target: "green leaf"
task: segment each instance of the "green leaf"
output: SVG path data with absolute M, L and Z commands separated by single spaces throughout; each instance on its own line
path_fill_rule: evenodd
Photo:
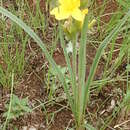
M 88 103 L 89 99 L 89 97 L 90 87 L 93 80 L 93 78 L 95 74 L 97 67 L 98 64 L 101 57 L 104 52 L 104 50 L 109 43 L 110 43 L 113 38 L 125 23 L 128 19 L 130 16 L 130 9 L 126 14 L 119 22 L 116 26 L 111 32 L 103 41 L 100 45 L 96 53 L 95 57 L 93 61 L 92 66 L 90 70 L 90 72 L 88 78 L 88 79 L 85 86 L 85 92 L 84 90 L 85 94 L 84 111 L 86 107 L 86 103 Z
M 86 129 L 89 130 L 96 130 L 93 126 L 87 123 L 85 126 Z
M 0 13 L 1 13 L 12 20 L 14 22 L 19 25 L 22 29 L 24 29 L 25 32 L 34 39 L 35 42 L 39 45 L 46 57 L 49 62 L 53 67 L 56 72 L 57 72 L 59 79 L 61 82 L 63 86 L 64 90 L 67 95 L 70 105 L 72 108 L 74 107 L 72 99 L 68 89 L 68 85 L 66 83 L 63 75 L 57 66 L 57 65 L 49 53 L 45 45 L 41 40 L 36 34 L 37 33 L 33 33 L 35 32 L 21 20 L 19 19 L 14 15 L 13 14 L 2 7 L 0 5 Z
M 12 100 L 11 109 L 10 113 L 8 118 L 11 119 L 16 118 L 20 116 L 25 114 L 26 113 L 31 112 L 31 110 L 28 105 L 28 98 L 19 99 L 18 96 L 14 95 L 11 96 L 13 96 Z M 4 113 L 3 116 L 6 117 L 8 116 L 8 114 L 9 104 L 6 104 L 5 106 L 7 110 L 8 111 Z
M 126 68 L 129 73 L 130 71 L 130 64 L 128 64 Z
M 123 0 L 117 0 L 121 6 L 122 5 L 124 8 L 129 9 L 130 7 L 130 0 L 126 0 L 126 2 Z
M 130 106 L 130 90 L 127 90 L 127 92 L 124 99 L 125 104 L 129 104 Z

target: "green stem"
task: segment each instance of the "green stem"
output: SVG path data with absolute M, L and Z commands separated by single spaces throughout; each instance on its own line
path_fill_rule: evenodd
M 88 17 L 89 16 L 85 17 L 83 28 L 81 33 L 81 37 L 79 50 L 79 54 L 78 67 L 78 95 L 77 93 L 78 97 L 78 105 L 77 103 L 78 111 L 77 110 L 78 118 L 78 124 L 82 124 L 83 123 L 84 113 L 84 103 L 83 105 L 84 101 L 85 91 L 84 92 L 85 86 L 85 82 L 86 66 L 86 50 L 87 38 L 86 33 L 87 35 L 88 25 Z
M 77 125 L 76 130 L 85 130 L 85 126 L 84 128 L 81 124 L 80 126 L 78 126 Z
M 129 78 L 129 70 L 127 68 L 127 92 L 130 91 L 130 87 Z M 129 65 L 130 63 L 130 44 L 128 44 L 128 52 L 127 65 Z
M 13 93 L 14 81 L 14 73 L 12 73 L 12 83 L 11 88 L 10 101 L 9 108 L 6 120 L 4 124 L 3 130 L 6 130 L 6 126 L 8 121 L 11 110 L 12 102 Z
M 77 36 L 75 36 L 72 41 L 73 47 L 72 60 L 72 64 L 73 76 L 74 86 L 74 90 L 73 95 L 74 93 L 74 98 L 75 112 L 75 116 L 77 120 L 77 105 L 76 105 L 78 100 L 77 99 L 77 85 L 76 84 L 77 80 L 76 82 L 77 72 L 76 74 L 77 70 L 77 50 L 76 46 L 77 42 Z
M 110 62 L 112 58 L 112 55 L 114 50 L 116 37 L 111 41 L 113 41 L 111 47 L 110 52 L 107 59 L 106 65 L 105 65 L 103 74 L 102 79 L 106 79 L 107 77 L 107 70 Z M 102 87 L 106 84 L 104 83 L 100 85 L 98 89 L 99 93 L 102 89 Z

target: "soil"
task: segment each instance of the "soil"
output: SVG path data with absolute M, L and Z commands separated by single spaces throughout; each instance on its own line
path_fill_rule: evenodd
M 16 95 L 20 98 L 28 97 L 30 107 L 34 108 L 40 104 L 40 102 L 45 103 L 48 99 L 48 93 L 46 85 L 44 81 L 46 76 L 46 72 L 48 69 L 48 63 L 43 55 L 41 50 L 34 42 L 30 40 L 31 43 L 27 45 L 26 52 L 26 69 L 23 75 L 18 79 L 19 83 L 15 85 L 14 91 L 15 95 Z M 38 130 L 63 130 L 67 127 L 71 127 L 74 126 L 74 119 L 72 114 L 69 108 L 67 103 L 65 99 L 62 101 L 51 101 L 51 104 L 48 103 L 46 107 L 46 112 L 43 106 L 37 108 L 33 112 L 20 117 L 20 118 L 12 120 L 9 124 L 7 130 L 14 130 L 14 126 L 20 130 L 24 130 L 24 128 L 27 127 L 25 130 L 32 130 L 28 128 L 35 128 Z M 102 124 L 105 123 L 101 120 L 111 115 L 113 108 L 109 108 L 115 103 L 116 104 L 123 99 L 122 95 L 122 91 L 125 87 L 125 83 L 121 82 L 122 83 L 107 84 L 99 94 L 94 91 L 91 92 L 90 102 L 86 111 L 86 117 L 87 121 L 91 123 L 95 127 L 101 128 Z M 5 119 L 2 115 L 5 111 L 5 102 L 9 101 L 10 91 L 6 88 L 0 87 L 0 124 L 4 123 Z M 95 47 L 90 43 L 87 47 L 87 52 L 86 56 L 87 60 L 86 79 L 88 76 L 89 72 L 93 59 L 95 55 L 96 51 Z M 127 117 L 123 113 L 126 111 L 124 108 L 116 117 L 110 125 L 106 130 L 111 130 L 117 124 L 119 124 L 127 120 L 130 120 L 130 115 L 128 112 Z M 57 64 L 62 66 L 66 66 L 66 64 L 62 49 L 61 49 L 58 44 L 57 48 L 59 48 L 54 52 L 53 57 Z M 114 12 L 118 7 L 117 3 L 113 0 L 109 0 L 104 11 L 104 14 Z M 104 67 L 104 59 L 102 58 L 98 66 L 94 80 L 101 79 L 101 78 Z M 48 13 L 45 7 L 45 0 L 41 0 L 40 5 L 43 12 L 48 14 Z M 110 19 L 112 15 L 106 15 L 101 19 L 103 23 L 107 23 Z M 95 8 L 101 6 L 104 0 L 96 0 Z M 31 8 L 35 8 L 35 0 L 29 0 Z M 129 122 L 124 124 L 124 128 L 128 128 L 130 130 L 130 126 Z M 47 66 L 43 69 L 43 63 Z M 49 40 L 43 38 L 44 42 Z M 0 58 L 0 65 L 2 61 Z M 117 90 L 117 84 L 119 89 Z M 91 114 L 95 112 L 95 115 Z M 119 130 L 116 127 L 115 130 Z M 118 95 L 117 92 L 118 91 Z

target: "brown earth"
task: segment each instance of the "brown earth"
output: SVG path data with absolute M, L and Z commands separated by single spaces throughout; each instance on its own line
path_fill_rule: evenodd
M 48 67 L 48 63 L 45 58 L 38 46 L 34 43 L 31 43 L 31 48 L 28 44 L 27 49 L 27 57 L 32 51 L 35 53 L 25 60 L 27 60 L 26 70 L 22 78 L 15 88 L 14 92 L 19 98 L 28 97 L 29 99 L 29 104 L 31 108 L 40 104 L 40 102 L 44 102 L 47 101 L 48 97 L 47 89 L 45 84 L 44 81 Z M 14 126 L 15 126 L 20 130 L 22 130 L 23 126 L 29 126 L 27 127 L 33 126 L 39 130 L 63 130 L 68 126 L 70 127 L 74 125 L 74 119 L 72 114 L 69 108 L 63 107 L 68 105 L 66 101 L 59 102 L 53 101 L 52 102 L 51 106 L 50 104 L 46 106 L 46 111 L 41 107 L 38 108 L 31 113 L 28 114 L 10 122 L 7 130 L 14 130 Z M 93 123 L 94 126 L 98 126 L 98 128 L 100 128 L 102 124 L 102 119 L 112 114 L 112 110 L 108 111 L 108 110 L 111 105 L 111 101 L 114 100 L 116 103 L 119 99 L 121 102 L 122 98 L 122 93 L 118 93 L 118 97 L 115 91 L 117 84 L 113 84 L 113 86 L 107 83 L 107 87 L 103 88 L 102 92 L 99 94 L 95 94 L 95 92 L 91 92 L 91 99 L 90 97 L 91 103 L 88 107 L 86 111 L 86 118 L 87 118 L 89 122 Z M 0 87 L 0 124 L 4 122 L 5 120 L 2 116 L 2 115 L 5 111 L 5 104 L 9 99 L 10 91 L 6 89 L 2 89 L 2 87 Z M 89 44 L 87 47 L 87 64 L 86 77 L 88 76 L 91 65 L 96 52 L 96 49 L 91 45 L 93 44 Z M 61 51 L 55 51 L 53 55 L 53 57 L 57 64 L 64 66 L 66 65 L 63 53 L 61 49 L 58 49 Z M 122 113 L 126 110 L 122 110 L 114 120 L 111 126 L 112 128 L 115 124 L 119 124 L 124 121 L 130 119 L 130 113 L 126 118 L 124 114 Z M 117 8 L 117 4 L 115 1 L 111 0 L 107 3 L 104 13 L 110 13 L 116 10 Z M 104 61 L 102 58 L 97 69 L 95 79 L 99 79 L 101 78 L 104 66 Z M 106 23 L 110 20 L 111 16 L 107 15 L 101 18 L 101 20 Z M 45 3 L 44 0 L 41 0 L 41 5 L 40 3 L 41 8 L 44 12 L 46 11 L 45 7 Z M 98 6 L 98 7 L 102 5 L 103 0 L 97 0 L 96 6 Z M 30 4 L 31 2 L 32 8 L 35 8 L 35 0 L 29 0 Z M 130 128 L 129 125 L 130 127 L 129 121 L 127 124 L 126 122 L 126 127 Z M 42 66 L 45 62 L 46 66 L 43 70 Z M 111 130 L 110 126 L 106 129 Z M 122 86 L 122 82 L 120 85 L 118 84 L 121 88 Z M 93 117 L 92 113 L 96 113 Z M 104 101 L 104 105 L 101 106 L 101 105 Z M 54 113 L 54 118 L 53 116 Z M 50 124 L 48 123 L 51 122 Z

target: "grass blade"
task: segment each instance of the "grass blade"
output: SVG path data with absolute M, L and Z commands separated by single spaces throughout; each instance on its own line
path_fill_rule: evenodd
M 64 88 L 64 90 L 66 94 L 70 104 L 71 108 L 73 108 L 73 104 L 70 94 L 68 90 L 68 85 L 66 83 L 63 75 L 57 66 L 57 65 L 53 59 L 50 55 L 47 49 L 41 40 L 36 34 L 37 33 L 33 33 L 35 32 L 21 20 L 11 13 L 2 7 L 0 5 L 0 13 L 11 19 L 11 20 L 20 26 L 27 34 L 33 38 L 35 42 L 39 45 L 46 57 L 49 62 L 54 68 L 57 73 L 58 76 L 60 81 L 61 81 L 62 84 Z
M 78 105 L 77 103 L 78 107 L 77 106 L 78 110 L 78 115 L 79 119 L 78 122 L 80 122 L 81 121 L 83 117 L 82 117 L 84 113 L 84 108 L 83 110 L 84 104 L 83 105 L 84 101 L 84 90 L 85 82 L 86 66 L 86 48 L 87 38 L 86 36 L 88 28 L 88 16 L 85 17 L 85 18 L 83 27 L 81 33 L 80 47 L 79 50 L 79 57 L 78 72 L 78 82 L 79 80 L 78 89 Z
M 86 81 L 85 90 L 85 96 L 84 105 L 84 109 L 85 111 L 87 101 L 89 101 L 89 94 L 90 86 L 92 82 L 97 66 L 102 55 L 104 51 L 104 50 L 108 44 L 109 44 L 112 39 L 117 33 L 125 23 L 130 16 L 130 11 L 127 12 L 127 13 L 120 21 L 117 25 L 111 32 L 104 40 L 100 45 L 97 51 L 96 55 L 92 64 L 92 67 L 91 67 L 87 82 Z
M 76 86 L 75 85 L 74 77 L 77 75 L 74 75 L 71 67 L 71 64 L 69 56 L 67 53 L 66 47 L 65 46 L 65 42 L 63 36 L 63 31 L 61 25 L 59 27 L 59 33 L 61 48 L 62 46 L 63 50 L 66 62 L 70 76 L 72 88 L 72 91 L 74 98 L 75 96 L 74 91 Z M 74 103 L 74 110 L 72 110 L 74 115 L 76 116 L 75 107 L 75 97 L 74 100 L 73 99 Z

